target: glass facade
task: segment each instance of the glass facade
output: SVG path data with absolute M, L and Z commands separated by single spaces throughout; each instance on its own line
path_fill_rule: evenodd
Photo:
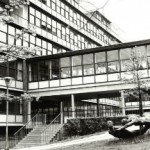
M 14 78 L 15 80 L 22 81 L 23 79 L 23 70 L 22 61 L 9 61 L 9 76 Z M 0 77 L 4 77 L 8 76 L 7 73 L 7 62 L 3 60 L 0 62 L 0 71 L 1 69 L 0 73 Z
M 123 73 L 127 71 L 125 65 L 125 64 L 130 63 L 131 51 L 135 49 L 132 48 L 127 48 L 129 49 L 121 49 L 102 52 L 97 52 L 86 54 L 72 56 L 66 57 L 60 57 L 56 59 L 49 60 L 45 60 L 45 63 L 40 61 L 34 62 L 30 64 L 30 69 L 36 63 L 37 68 L 32 70 L 28 69 L 31 75 L 30 80 L 31 82 L 35 81 L 35 80 L 32 80 L 34 74 L 40 78 L 36 78 L 36 80 L 37 81 L 42 81 L 41 77 L 40 77 L 42 73 L 46 76 L 43 80 L 63 79 L 70 78 L 85 77 L 89 76 L 89 77 L 101 75 L 107 79 L 105 82 L 110 81 L 116 81 L 120 80 Z M 146 61 L 141 65 L 139 69 L 146 73 L 145 74 L 144 77 L 148 77 L 149 75 L 148 71 L 149 61 L 150 60 L 149 55 L 149 45 L 145 46 L 139 46 L 139 49 L 145 50 L 145 51 L 147 55 Z M 56 78 L 52 76 L 57 73 Z M 58 62 L 56 64 L 52 63 L 54 62 Z M 41 70 L 40 69 L 42 65 L 42 70 Z M 39 72 L 36 70 L 40 70 L 40 71 Z M 52 66 L 50 67 L 47 66 Z

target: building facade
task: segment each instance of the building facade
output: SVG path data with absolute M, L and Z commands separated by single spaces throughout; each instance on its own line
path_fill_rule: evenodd
M 3 22 L 0 22 L 0 46 L 11 45 L 21 46 L 28 47 L 35 47 L 41 50 L 40 52 L 37 52 L 39 56 L 43 56 L 60 53 L 85 49 L 95 48 L 96 47 L 121 43 L 121 41 L 117 34 L 112 30 L 111 26 L 111 22 L 101 14 L 97 12 L 93 12 L 90 14 L 84 14 L 78 0 L 30 0 L 29 6 L 28 5 L 14 9 L 14 11 L 10 12 L 10 16 L 14 17 L 14 22 L 3 24 Z M 27 91 L 27 81 L 25 81 L 28 74 L 25 75 L 26 71 L 24 69 L 26 64 L 23 60 L 19 59 L 16 61 L 9 61 L 9 76 L 15 78 L 11 85 L 10 94 L 18 96 L 26 91 Z M 22 114 L 27 115 L 28 110 L 25 114 L 23 110 L 24 107 L 21 101 L 16 103 L 10 103 L 10 108 L 9 112 L 12 125 L 16 125 L 21 126 L 23 122 Z M 40 76 L 34 72 L 38 69 L 37 62 L 35 62 L 35 66 L 30 64 L 28 72 L 29 74 L 29 82 L 36 82 L 40 79 L 44 81 L 49 79 L 49 75 L 45 70 L 45 66 L 47 62 L 42 62 L 45 64 L 41 64 L 40 70 L 41 74 Z M 18 33 L 20 33 L 23 28 L 28 28 L 28 25 L 35 26 L 36 28 L 36 36 L 31 35 L 33 34 L 26 33 L 24 38 L 17 40 L 15 38 Z M 51 67 L 52 67 L 53 73 L 51 78 L 56 79 L 60 78 L 59 63 L 60 60 L 54 60 Z M 0 123 L 1 121 L 2 126 L 5 126 L 6 118 L 5 112 L 6 114 L 5 102 L 1 100 L 1 118 Z M 64 78 L 70 77 L 69 72 L 69 66 L 66 66 L 68 62 L 67 58 L 62 66 L 63 74 L 61 77 Z M 7 76 L 7 66 L 5 60 L 2 59 L 0 65 L 1 69 L 0 76 L 3 77 Z M 4 80 L 0 80 L 0 89 L 1 94 L 6 93 L 6 88 Z M 1 9 L 6 7 L 6 5 L 10 3 L 10 0 L 0 0 Z M 80 68 L 80 64 L 74 68 Z M 57 82 L 53 85 L 57 85 L 59 81 L 55 80 Z M 74 76 L 79 76 L 80 73 Z M 87 71 L 87 75 L 89 74 Z

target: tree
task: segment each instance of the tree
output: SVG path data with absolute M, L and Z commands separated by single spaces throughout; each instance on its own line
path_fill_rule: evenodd
M 9 79 L 9 61 L 15 60 L 19 58 L 21 59 L 25 59 L 29 57 L 37 56 L 37 48 L 33 48 L 22 46 L 15 45 L 15 41 L 26 38 L 25 34 L 31 34 L 35 36 L 36 36 L 35 30 L 34 26 L 31 26 L 30 24 L 26 27 L 28 28 L 22 28 L 19 33 L 16 34 L 14 42 L 12 44 L 8 44 L 0 45 L 0 58 L 2 63 L 6 62 L 7 68 L 6 75 L 5 79 Z M 0 21 L 4 24 L 9 24 L 14 23 L 15 19 L 11 16 L 11 14 L 15 9 L 19 9 L 24 6 L 22 5 L 27 5 L 29 4 L 29 0 L 11 0 L 7 3 L 9 4 L 3 4 L 2 8 L 1 6 L 0 9 Z M 6 85 L 7 89 L 7 93 L 5 94 L 0 95 L 0 100 L 5 100 L 6 102 L 6 142 L 5 149 L 8 149 L 8 124 L 9 106 L 9 101 L 13 101 L 14 100 L 16 101 L 25 100 L 29 101 L 29 97 L 31 101 L 33 96 L 25 94 L 24 95 L 20 97 L 14 96 L 9 94 L 9 89 L 8 85 Z
M 42 50 L 35 47 L 20 46 L 16 45 L 15 46 L 15 41 L 22 39 L 26 39 L 26 34 L 31 34 L 34 36 L 36 36 L 36 30 L 34 26 L 30 24 L 26 27 L 28 28 L 23 28 L 15 35 L 15 39 L 13 43 L 11 44 L 0 45 L 0 58 L 1 62 L 6 62 L 7 68 L 6 76 L 8 77 L 9 75 L 9 61 L 14 61 L 19 58 L 21 59 L 25 59 L 31 57 L 38 56 L 37 52 Z M 14 23 L 15 20 L 14 19 L 11 15 L 11 14 L 15 9 L 19 9 L 23 7 L 25 5 L 29 5 L 29 0 L 10 0 L 9 4 L 3 4 L 3 7 L 0 7 L 0 22 L 4 23 L 5 24 L 9 24 Z M 13 96 L 14 98 L 13 99 L 11 95 L 10 97 L 11 101 L 12 99 L 16 100 L 17 99 L 21 99 L 14 96 Z M 7 95 L 2 94 L 1 97 L 1 99 L 5 99 L 3 98 Z M 33 96 L 30 96 L 31 100 L 32 99 L 31 97 Z M 28 96 L 29 98 L 29 95 Z
M 149 80 L 148 79 L 144 79 L 144 74 L 142 70 L 146 68 L 147 57 L 145 53 L 139 50 L 137 50 L 134 48 L 131 52 L 131 56 L 129 61 L 124 63 L 123 66 L 126 71 L 123 77 L 122 78 L 123 83 L 132 84 L 136 85 L 135 86 L 134 88 L 128 90 L 124 90 L 124 92 L 126 95 L 126 96 L 131 98 L 131 97 L 137 100 L 139 100 L 139 113 L 141 117 L 143 114 L 142 98 L 149 98 L 148 91 L 149 84 Z

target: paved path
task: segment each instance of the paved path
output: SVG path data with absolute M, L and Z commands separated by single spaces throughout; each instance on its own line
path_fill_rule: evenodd
M 108 133 L 109 132 L 104 132 L 103 134 L 97 135 L 92 135 L 88 137 L 86 137 L 82 139 L 80 139 L 68 141 L 57 143 L 47 145 L 34 147 L 26 148 L 18 149 L 21 150 L 51 150 L 55 149 L 69 146 L 74 145 L 78 145 L 84 143 L 89 143 L 95 141 L 99 141 L 113 139 L 115 138 Z
M 96 135 L 92 135 L 88 137 L 85 137 L 81 139 L 79 139 L 68 141 L 64 141 L 57 143 L 40 146 L 27 148 L 18 149 L 21 150 L 53 150 L 58 148 L 67 147 L 72 145 L 76 145 L 88 143 L 96 141 L 101 141 L 106 140 L 117 139 L 115 138 L 107 132 L 102 133 L 104 134 Z M 131 126 L 133 127 L 129 127 L 128 130 L 131 130 L 129 131 L 139 128 L 135 126 Z

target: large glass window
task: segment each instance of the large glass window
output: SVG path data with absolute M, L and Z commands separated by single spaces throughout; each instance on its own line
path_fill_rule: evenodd
M 107 54 L 107 60 L 109 61 L 113 61 L 118 60 L 118 50 L 114 50 L 112 51 L 108 51 Z
M 71 70 L 70 57 L 64 57 L 66 58 L 61 58 L 60 61 L 61 65 L 60 63 L 61 69 L 61 78 L 66 78 L 71 76 Z
M 119 62 L 117 61 L 113 62 L 108 62 L 108 70 L 109 74 L 111 72 L 118 72 L 119 70 Z
M 30 73 L 29 78 L 30 76 L 29 81 L 38 81 L 38 64 L 39 63 L 35 62 L 30 64 L 29 73 Z
M 49 62 L 47 61 L 40 61 L 39 64 L 39 80 L 42 81 L 50 79 L 49 78 L 49 74 L 48 76 L 49 72 Z
M 84 75 L 89 75 L 94 74 L 94 64 L 90 64 L 92 65 L 84 65 Z
M 59 61 L 59 59 L 53 59 L 55 60 L 51 60 L 51 78 L 54 79 L 59 79 L 60 75 Z
M 105 62 L 106 60 L 106 53 L 104 52 L 98 52 L 100 53 L 95 53 L 95 60 L 96 64 L 98 62 Z
M 0 32 L 0 42 L 2 42 L 6 43 L 6 33 L 2 32 Z
M 95 66 L 96 74 L 101 74 L 106 73 L 107 69 L 106 58 L 106 53 L 104 52 L 98 52 L 100 53 L 95 53 Z
M 105 63 L 97 63 L 96 65 L 95 63 L 96 73 L 97 74 L 101 74 L 106 73 L 107 69 L 106 70 L 107 64 Z
M 94 66 L 93 61 L 94 63 L 93 58 L 93 54 L 87 54 L 83 55 L 83 65 L 84 71 L 84 75 L 89 75 L 94 74 Z
M 121 49 L 120 52 L 120 57 L 121 61 L 123 59 L 130 59 L 131 57 L 131 53 L 132 49 L 131 48 L 127 48 L 125 49 Z
M 72 76 L 82 76 L 82 61 L 81 57 L 82 59 L 81 55 L 77 56 L 73 56 L 72 59 Z

